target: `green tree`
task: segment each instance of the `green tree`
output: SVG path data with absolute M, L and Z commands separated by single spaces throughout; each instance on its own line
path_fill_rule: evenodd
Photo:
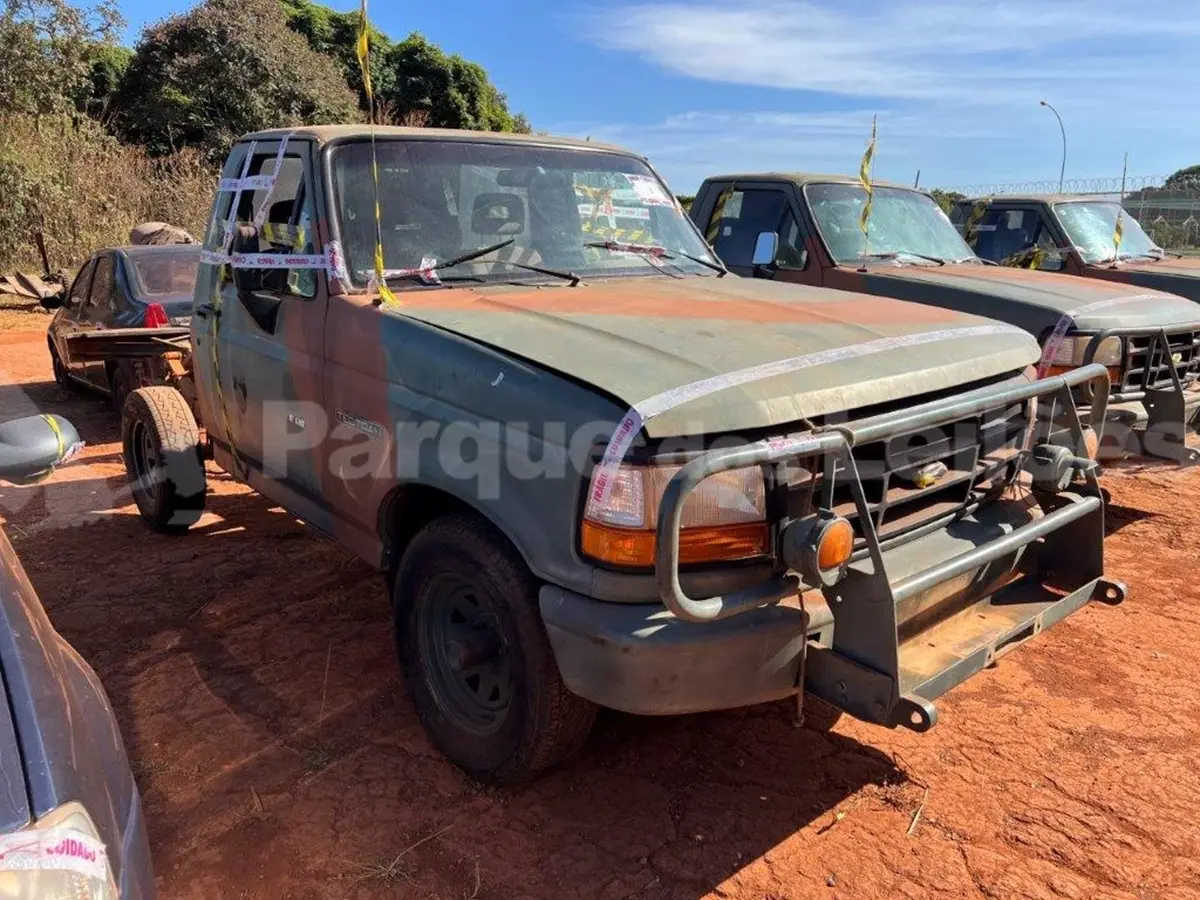
M 421 35 L 415 33 L 386 51 L 383 67 L 390 73 L 390 85 L 381 86 L 378 95 L 387 106 L 393 118 L 403 121 L 414 116 L 421 116 L 433 127 L 497 131 L 513 131 L 520 127 L 528 129 L 528 123 L 521 117 L 515 117 L 508 109 L 506 97 L 492 84 L 483 68 L 456 55 L 448 55 Z
M 942 210 L 948 214 L 950 213 L 957 202 L 967 199 L 966 195 L 956 191 L 948 191 L 938 188 L 933 188 L 929 193 Z
M 304 37 L 312 49 L 335 60 L 342 72 L 347 85 L 359 96 L 361 108 L 366 109 L 366 97 L 356 50 L 359 15 L 357 10 L 340 12 L 307 0 L 280 0 L 289 27 Z M 391 74 L 384 62 L 385 53 L 394 45 L 389 38 L 372 25 L 369 31 L 370 59 L 372 83 L 377 94 L 389 92 L 391 85 Z
M 447 54 L 416 32 L 397 44 L 373 26 L 369 29 L 372 82 L 383 120 L 398 124 L 423 124 L 438 127 L 531 133 L 532 129 L 525 115 L 510 112 L 506 97 L 490 81 L 484 68 L 459 56 Z M 365 111 L 367 102 L 355 49 L 360 14 L 356 11 L 339 12 L 309 0 L 280 0 L 289 26 L 304 37 L 311 48 L 336 60 L 348 85 L 359 95 L 360 107 Z
M 95 6 L 74 6 L 66 0 L 0 0 L 0 116 L 19 114 L 44 115 L 67 110 L 89 92 L 95 48 L 113 45 L 122 22 L 113 0 L 102 0 Z
M 88 52 L 89 70 L 89 77 L 76 93 L 76 105 L 82 111 L 86 112 L 94 118 L 103 120 L 123 78 L 124 73 L 133 57 L 133 52 L 130 48 L 113 44 L 94 44 Z
M 1163 189 L 1200 188 L 1200 164 L 1180 169 L 1168 177 L 1164 183 Z
M 142 144 L 152 153 L 164 154 L 186 147 L 197 147 L 211 158 L 221 158 L 238 135 L 266 128 L 300 124 L 320 124 L 358 120 L 359 114 L 354 95 L 348 90 L 335 61 L 311 48 L 305 39 L 288 27 L 285 13 L 278 0 L 207 0 L 185 14 L 171 17 L 146 31 L 137 46 L 113 102 L 113 126 L 125 139 Z

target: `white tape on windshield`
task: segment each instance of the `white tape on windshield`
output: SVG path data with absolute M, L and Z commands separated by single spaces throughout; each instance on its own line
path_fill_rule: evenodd
M 1135 301 L 1159 299 L 1159 295 L 1137 294 L 1096 301 L 1066 312 L 1060 318 L 1044 346 L 1037 373 L 1039 380 L 1045 376 L 1067 333 L 1072 327 L 1078 316 L 1105 308 Z
M 339 242 L 331 241 L 323 254 L 255 253 L 224 253 L 216 251 L 202 251 L 200 255 L 200 264 L 217 265 L 227 265 L 235 269 L 259 269 L 324 270 L 332 277 L 349 283 Z
M 243 191 L 242 183 L 247 176 L 257 145 L 257 141 L 250 141 L 242 166 L 237 186 L 233 191 L 233 195 L 224 228 L 221 249 L 227 253 L 230 249 L 236 225 L 236 218 L 241 195 Z
M 817 366 L 863 357 L 892 350 L 908 348 L 949 340 L 1001 334 L 1026 334 L 1023 330 L 1009 325 L 998 324 L 960 328 L 881 338 L 866 342 L 785 359 L 716 376 L 672 389 L 650 397 L 631 408 L 622 419 L 613 433 L 593 476 L 590 497 L 594 503 L 604 503 L 609 499 L 616 473 L 626 454 L 644 424 L 652 418 L 686 403 L 723 390 Z
M 0 836 L 0 872 L 55 871 L 72 872 L 104 883 L 109 877 L 108 866 L 104 845 L 92 837 L 70 828 L 53 828 L 40 831 L 22 831 Z

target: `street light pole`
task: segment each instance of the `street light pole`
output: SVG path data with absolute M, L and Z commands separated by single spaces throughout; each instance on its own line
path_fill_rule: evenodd
M 1040 101 L 1040 105 L 1049 109 L 1055 116 L 1058 122 L 1062 136 L 1062 158 L 1060 170 L 1059 193 L 1062 193 L 1064 181 L 1067 146 L 1065 128 L 1061 117 L 1056 108 L 1043 99 Z

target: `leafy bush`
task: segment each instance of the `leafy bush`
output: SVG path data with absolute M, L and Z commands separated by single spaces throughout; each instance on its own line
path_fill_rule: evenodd
M 358 121 L 358 105 L 334 60 L 312 49 L 306 40 L 288 27 L 279 0 L 207 0 L 187 13 L 169 18 L 144 32 L 113 101 L 113 126 L 127 140 L 144 145 L 153 154 L 166 154 L 185 147 L 197 147 L 211 159 L 220 159 L 240 135 L 272 127 Z

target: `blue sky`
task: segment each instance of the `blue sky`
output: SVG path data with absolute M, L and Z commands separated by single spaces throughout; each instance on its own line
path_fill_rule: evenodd
M 1200 74 L 1200 4 L 1194 0 L 1159 0 L 1151 5 L 1118 0 L 879 0 L 588 0 L 444 0 L 435 4 L 374 1 L 370 13 L 375 24 L 396 38 L 418 30 L 446 49 L 483 64 L 515 109 L 525 112 L 538 130 L 610 140 L 647 154 L 677 192 L 691 192 L 711 172 L 780 169 L 849 172 L 857 167 L 875 113 L 880 117 L 876 177 L 910 182 L 919 168 L 923 186 L 959 186 L 1057 178 L 1062 149 L 1057 122 L 1038 102 L 1043 96 L 1058 108 L 1067 126 L 1067 177 L 1119 177 L 1126 150 L 1131 174 L 1163 175 L 1200 161 L 1200 118 L 1196 114 L 1195 88 Z M 121 0 L 131 44 L 143 25 L 192 5 L 184 0 Z M 357 8 L 356 0 L 334 0 L 335 9 Z

